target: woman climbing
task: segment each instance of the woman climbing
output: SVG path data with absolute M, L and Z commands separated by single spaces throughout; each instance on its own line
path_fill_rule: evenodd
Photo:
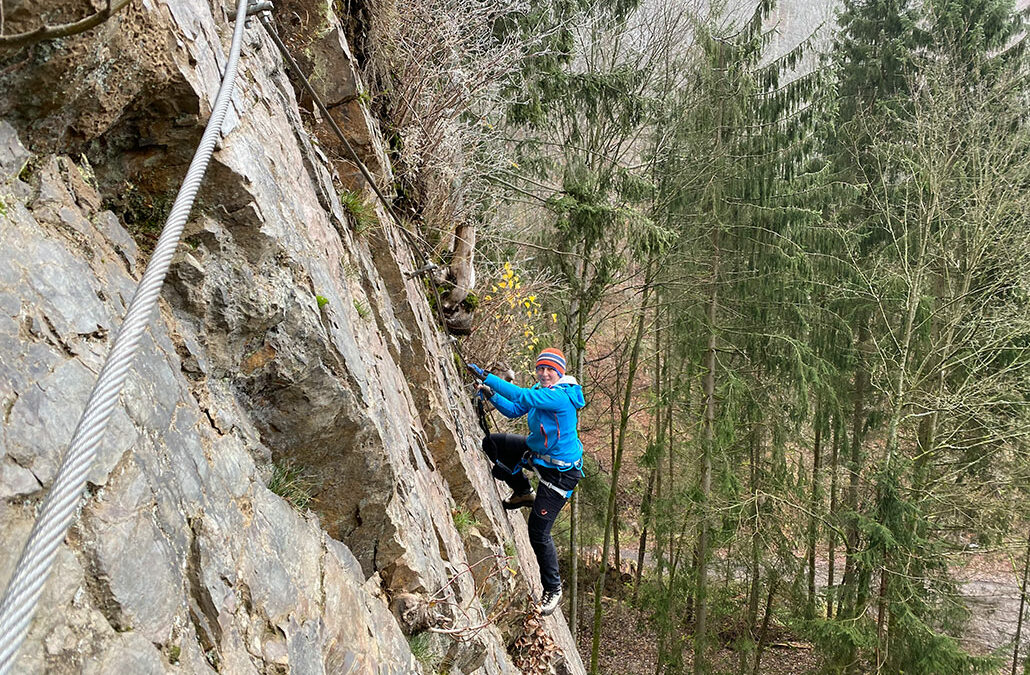
M 514 420 L 526 414 L 529 427 L 529 436 L 494 433 L 483 439 L 483 448 L 494 464 L 492 474 L 513 489 L 512 495 L 501 503 L 506 509 L 533 508 L 527 524 L 529 537 L 539 565 L 543 592 L 539 608 L 544 617 L 554 612 L 563 596 L 556 550 L 551 534 L 552 525 L 581 477 L 583 448 L 577 433 L 577 411 L 585 406 L 582 389 L 574 377 L 565 374 L 566 361 L 560 349 L 547 348 L 537 357 L 535 371 L 538 383 L 531 388 L 522 388 L 486 372 L 475 364 L 469 364 L 468 369 L 480 382 L 479 388 L 501 414 Z M 538 493 L 534 491 L 523 470 L 524 465 L 539 475 Z

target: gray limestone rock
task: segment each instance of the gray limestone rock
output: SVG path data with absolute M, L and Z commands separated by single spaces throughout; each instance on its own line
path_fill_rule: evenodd
M 103 656 L 96 671 L 100 675 L 123 675 L 130 672 L 136 675 L 163 675 L 170 670 L 161 653 L 146 637 L 133 631 L 120 634 L 117 640 L 112 641 L 107 651 Z
M 19 465 L 31 471 L 42 485 L 49 485 L 55 474 L 92 388 L 92 381 L 95 376 L 77 360 L 69 359 L 53 364 L 53 371 L 37 381 L 15 400 L 8 413 L 5 428 L 6 453 Z
M 515 636 L 536 573 L 523 519 L 505 515 L 478 447 L 479 435 L 450 353 L 412 269 L 416 257 L 389 221 L 360 238 L 350 229 L 337 192 L 356 180 L 328 137 L 298 108 L 298 96 L 266 34 L 252 20 L 231 113 L 158 303 L 90 473 L 79 519 L 62 545 L 19 660 L 18 672 L 363 673 L 407 675 L 423 671 L 408 645 L 412 636 L 390 610 L 390 599 L 402 593 L 446 599 L 448 621 L 511 606 L 495 623 L 467 635 L 434 637 L 456 673 L 516 673 L 506 649 Z M 123 207 L 127 187 L 158 205 L 175 192 L 215 96 L 231 27 L 222 11 L 198 0 L 135 4 L 95 33 L 71 40 L 77 59 L 60 50 L 14 75 L 26 89 L 26 100 L 0 102 L 0 190 L 5 215 L 0 216 L 0 538 L 0 582 L 9 578 L 43 492 L 49 486 L 133 294 L 153 237 Z M 381 136 L 356 94 L 363 89 L 340 25 L 320 34 L 308 57 L 327 70 L 322 89 L 376 175 L 390 175 Z M 563 620 L 557 614 L 548 621 L 572 674 L 585 672 Z M 502 550 L 508 541 L 518 548 L 519 575 L 479 562 Z M 471 537 L 458 534 L 451 514 L 458 505 L 474 514 L 480 525 Z M 28 158 L 17 134 L 41 150 L 23 180 L 15 180 Z M 91 112 L 83 105 L 104 90 L 100 83 L 120 87 Z M 294 483 L 271 482 L 276 467 L 296 469 Z M 323 12 L 325 3 L 301 0 L 298 13 Z M 44 87 L 67 89 L 65 106 Z
M 164 644 L 170 640 L 174 621 L 182 603 L 182 555 L 170 543 L 156 524 L 153 511 L 154 495 L 145 475 L 134 463 L 130 462 L 108 485 L 101 498 L 93 500 L 81 518 L 83 533 L 90 541 L 94 593 L 104 602 L 103 610 L 116 630 L 138 632 L 155 644 Z
M 14 127 L 5 121 L 0 120 L 0 183 L 4 183 L 17 177 L 30 159 L 31 155 L 22 144 Z
M 0 463 L 0 498 L 7 499 L 31 495 L 39 491 L 43 487 L 32 472 L 20 466 L 11 457 L 5 457 Z
M 136 260 L 139 253 L 139 249 L 135 241 L 122 226 L 115 214 L 108 209 L 97 214 L 93 220 L 94 225 L 101 234 L 105 236 L 117 252 L 132 275 L 136 275 Z

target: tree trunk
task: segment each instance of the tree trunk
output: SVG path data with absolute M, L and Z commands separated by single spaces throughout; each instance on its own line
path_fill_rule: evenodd
M 880 586 L 877 603 L 877 641 L 875 657 L 877 672 L 880 672 L 885 662 L 885 628 L 886 614 L 888 601 L 887 597 L 889 586 L 889 575 L 887 570 L 887 566 L 889 557 L 885 556 L 883 567 L 881 571 Z
M 676 610 L 675 598 L 680 594 L 677 586 L 683 553 L 686 531 L 689 521 L 685 518 L 677 539 L 678 544 L 670 560 L 668 580 L 669 578 L 667 597 L 669 604 L 669 613 L 664 630 L 668 631 L 669 635 L 665 638 L 666 652 L 663 663 L 670 667 L 670 671 L 676 673 L 682 672 L 682 662 L 684 642 L 681 632 L 682 618 Z
M 840 434 L 839 421 L 834 414 L 833 423 L 833 440 L 831 462 L 831 481 L 829 515 L 832 524 L 832 520 L 836 514 L 837 508 L 838 474 L 839 474 L 838 465 Z M 827 592 L 826 615 L 827 619 L 832 619 L 835 593 L 834 585 L 835 579 L 835 562 L 837 531 L 836 527 L 829 527 L 828 532 L 828 569 Z
M 823 426 L 821 403 L 817 402 L 815 418 L 815 435 L 813 449 L 812 484 L 809 506 L 810 511 L 808 529 L 808 600 L 805 613 L 807 619 L 812 619 L 815 613 L 816 597 L 816 565 L 817 515 L 820 499 L 820 476 L 821 446 Z
M 892 389 L 892 403 L 887 435 L 885 464 L 878 481 L 878 522 L 903 542 L 915 527 L 911 518 L 897 517 L 896 503 L 900 500 L 900 468 L 895 467 L 894 457 L 900 453 L 900 428 L 906 401 L 908 397 L 908 369 L 912 351 L 917 313 L 922 299 L 923 261 L 925 257 L 928 236 L 921 236 L 916 261 L 915 274 L 910 284 L 907 296 L 906 313 L 896 365 L 897 369 Z M 877 639 L 875 655 L 878 672 L 883 665 L 889 642 L 889 636 L 886 621 L 889 599 L 890 575 L 887 567 L 895 558 L 900 569 L 906 573 L 909 569 L 905 559 L 906 553 L 910 560 L 912 553 L 901 550 L 894 556 L 894 546 L 884 543 L 876 547 L 881 556 L 880 585 L 877 602 Z
M 667 441 L 665 451 L 667 458 L 667 468 L 666 494 L 670 504 L 674 498 L 675 478 L 675 445 L 673 441 L 672 425 L 673 421 L 673 403 L 671 399 L 668 408 L 668 415 L 666 416 L 667 432 L 664 437 Z M 669 550 L 670 556 L 674 555 L 674 527 L 669 526 Z M 671 381 L 669 375 L 669 360 L 666 358 L 663 369 L 664 378 L 667 382 Z M 692 615 L 692 606 L 688 600 L 687 616 Z M 686 397 L 689 403 L 689 386 Z M 677 375 L 676 386 L 678 386 L 679 379 Z
M 614 549 L 612 557 L 615 570 L 615 574 L 617 578 L 621 576 L 622 572 L 622 556 L 619 547 L 619 497 L 616 492 L 615 499 L 615 509 L 612 513 L 612 545 Z M 615 467 L 615 426 L 613 423 L 612 428 L 612 466 Z M 614 493 L 616 485 L 613 482 L 612 490 Z M 607 559 L 604 565 L 608 565 Z M 612 421 L 615 421 L 614 416 Z
M 578 630 L 578 602 L 579 596 L 578 573 L 578 563 L 580 558 L 579 535 L 579 525 L 580 515 L 578 491 L 574 491 L 570 504 L 570 601 L 568 623 L 572 640 L 576 641 Z M 585 353 L 584 330 L 585 318 L 581 311 L 577 311 L 577 330 L 575 347 L 577 380 L 581 386 L 585 388 Z
M 697 551 L 698 556 L 696 572 L 694 655 L 694 675 L 702 675 L 708 671 L 708 663 L 706 655 L 708 606 L 707 601 L 707 567 L 710 530 L 709 503 L 711 496 L 712 468 L 714 445 L 715 399 L 716 335 L 715 329 L 717 312 L 719 268 L 718 255 L 718 228 L 713 234 L 714 252 L 715 256 L 707 315 L 709 326 L 709 331 L 706 355 L 706 373 L 704 379 L 705 411 L 703 429 L 702 475 L 700 485 L 701 519 Z
M 475 222 L 467 221 L 459 224 L 455 229 L 450 245 L 452 253 L 451 260 L 442 281 L 453 284 L 450 291 L 442 298 L 442 311 L 448 332 L 457 335 L 468 335 L 472 332 L 473 314 L 462 304 L 471 291 L 475 279 L 473 261 L 475 251 L 476 231 Z
M 659 520 L 656 516 L 654 520 L 655 524 L 655 538 L 656 542 L 655 547 L 657 557 L 656 564 L 656 582 L 661 585 L 664 574 L 666 557 L 664 551 L 664 543 L 662 539 L 663 532 L 659 526 Z M 655 471 L 655 503 L 661 504 L 665 493 L 663 489 L 662 470 L 661 472 L 662 464 L 659 457 Z M 663 526 L 671 528 L 671 521 L 666 520 L 667 525 Z M 671 559 L 672 552 L 671 547 L 668 553 Z
M 768 631 L 775 592 L 778 584 L 778 578 L 774 573 L 770 579 L 768 592 L 766 598 L 765 613 L 756 651 L 753 675 L 757 675 L 761 672 L 760 667 L 761 656 L 767 641 Z
M 845 507 L 849 512 L 849 520 L 846 533 L 846 554 L 844 574 L 837 613 L 839 617 L 843 610 L 847 619 L 857 616 L 857 555 L 859 546 L 858 511 L 858 489 L 863 460 L 862 455 L 862 438 L 865 421 L 865 398 L 869 375 L 866 368 L 865 359 L 869 337 L 868 317 L 862 316 L 859 320 L 859 327 L 857 340 L 858 362 L 855 378 L 853 401 L 852 435 L 848 468 L 849 478 Z
M 641 535 L 639 539 L 633 592 L 632 596 L 633 602 L 637 600 L 646 550 L 647 536 L 651 512 L 651 504 L 655 487 L 657 468 L 661 461 L 664 436 L 664 426 L 662 420 L 663 399 L 662 394 L 662 369 L 660 310 L 656 310 L 655 325 L 655 345 L 654 349 L 655 363 L 654 375 L 655 387 L 655 420 L 654 457 L 655 465 L 649 472 L 648 485 L 641 504 Z
M 614 573 L 616 577 L 618 592 L 618 597 L 620 604 L 622 599 L 621 582 L 621 557 L 619 527 L 620 529 L 618 500 L 616 497 L 616 503 L 613 515 L 613 544 L 614 550 L 613 561 Z
M 1025 603 L 1027 590 L 1028 576 L 1030 572 L 1030 532 L 1028 532 L 1027 547 L 1021 586 L 1021 592 L 1016 631 L 1014 642 L 1013 660 L 1012 664 L 1011 675 L 1015 675 L 1017 670 Z
M 607 562 L 609 552 L 611 527 L 614 521 L 617 488 L 627 427 L 632 408 L 632 391 L 640 353 L 649 299 L 653 258 L 646 266 L 644 290 L 637 316 L 636 331 L 628 368 L 624 399 L 622 405 L 615 461 L 612 468 L 612 476 L 605 521 L 604 540 L 601 560 Z M 591 675 L 597 675 L 599 654 L 602 611 L 602 594 L 606 579 L 606 565 L 602 565 L 599 577 L 595 586 L 593 630 L 590 671 Z
M 650 520 L 651 506 L 654 496 L 657 468 L 650 469 L 647 490 L 643 498 L 641 507 L 642 529 L 638 547 L 634 585 L 632 596 L 632 601 L 636 603 L 638 596 L 647 544 L 648 524 Z
M 759 490 L 762 432 L 761 424 L 756 422 L 753 426 L 750 434 L 749 451 L 749 489 L 753 510 L 753 523 L 750 534 L 750 556 L 749 573 L 750 579 L 747 596 L 747 611 L 745 619 L 747 638 L 753 647 L 757 642 L 757 622 L 761 591 L 761 566 L 762 552 L 759 540 L 758 524 L 760 520 Z M 741 649 L 738 669 L 741 675 L 748 673 L 748 662 L 749 650 Z

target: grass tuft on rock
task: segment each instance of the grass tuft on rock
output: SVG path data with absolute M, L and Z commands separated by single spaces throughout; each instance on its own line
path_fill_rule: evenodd
M 442 660 L 442 656 L 437 649 L 433 640 L 433 634 L 428 632 L 422 632 L 411 636 L 409 639 L 409 647 L 413 656 L 423 667 L 423 671 L 427 673 L 436 673 Z
M 378 219 L 373 206 L 368 203 L 363 195 L 359 192 L 344 189 L 339 192 L 339 196 L 342 207 L 352 219 L 355 235 L 361 235 L 378 224 Z
M 452 511 L 452 517 L 456 528 L 459 534 L 463 539 L 468 535 L 472 528 L 476 527 L 480 524 L 470 511 L 462 507 L 458 507 Z
M 284 499 L 295 508 L 301 511 L 307 508 L 312 499 L 312 492 L 314 485 L 310 475 L 290 460 L 283 460 L 273 463 L 271 475 L 268 480 L 266 486 L 270 491 Z

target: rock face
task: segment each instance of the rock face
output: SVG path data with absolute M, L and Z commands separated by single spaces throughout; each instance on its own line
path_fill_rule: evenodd
M 288 78 L 279 54 L 257 21 L 250 20 L 239 79 L 223 132 L 160 301 L 92 472 L 79 516 L 61 548 L 15 670 L 20 673 L 513 673 L 529 597 L 539 594 L 538 573 L 521 514 L 504 513 L 479 449 L 480 435 L 448 342 L 438 329 L 416 270 L 422 262 L 386 217 L 364 229 L 341 203 L 341 192 L 363 190 L 363 182 Z M 232 30 L 229 3 L 141 0 L 93 32 L 0 56 L 0 98 L 0 498 L 0 581 L 6 584 L 110 346 L 213 103 Z M 323 1 L 280 4 L 276 17 L 306 17 L 321 28 L 283 22 L 281 28 L 375 176 L 389 183 L 390 169 L 381 134 L 359 98 L 360 79 L 336 19 Z M 547 672 L 584 673 L 564 620 L 558 614 L 545 623 L 558 648 Z M 306 509 L 286 501 L 283 473 L 311 497 Z M 31 11 L 11 15 L 28 22 Z

